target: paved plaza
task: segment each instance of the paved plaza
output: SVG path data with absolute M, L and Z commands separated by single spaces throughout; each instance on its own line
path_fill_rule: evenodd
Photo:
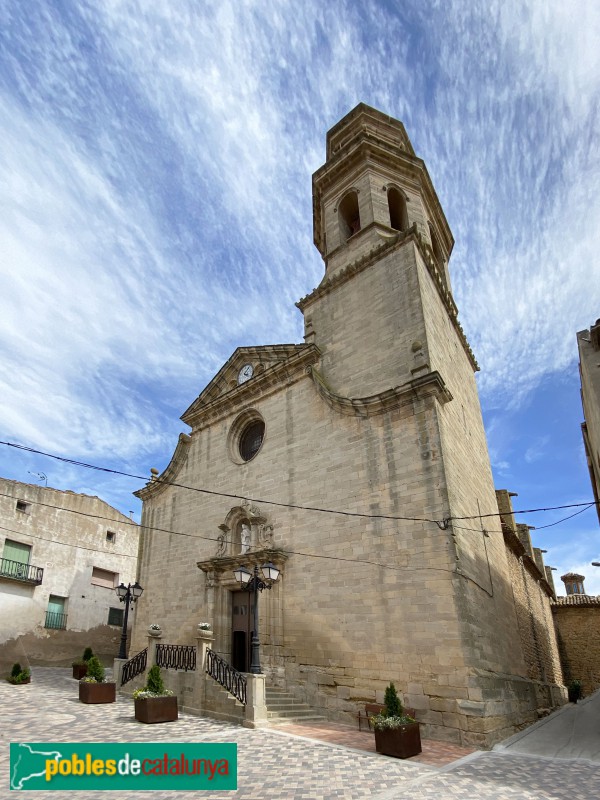
M 508 800 L 514 798 L 541 800 L 591 800 L 600 796 L 600 764 L 586 758 L 551 759 L 514 750 L 515 745 L 495 752 L 474 753 L 441 767 L 414 760 L 401 761 L 330 741 L 318 741 L 319 730 L 294 726 L 253 730 L 184 714 L 177 722 L 160 725 L 144 725 L 134 720 L 132 700 L 120 696 L 115 704 L 91 706 L 78 703 L 77 684 L 65 668 L 33 668 L 32 684 L 16 688 L 4 682 L 0 682 L 1 724 L 0 798 L 71 798 L 79 800 L 85 793 L 9 791 L 9 742 L 39 742 L 236 742 L 238 746 L 238 791 L 231 792 L 120 792 L 119 799 L 187 800 L 192 797 L 233 798 L 237 800 L 322 800 L 371 798 L 378 800 L 465 798 L 480 800 Z M 86 800 L 106 800 L 106 792 L 85 792 Z

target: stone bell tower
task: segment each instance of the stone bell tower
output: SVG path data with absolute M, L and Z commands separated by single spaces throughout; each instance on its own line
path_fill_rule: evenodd
M 457 311 L 451 292 L 448 263 L 454 240 L 424 163 L 415 153 L 401 122 L 361 103 L 327 133 L 327 161 L 313 176 L 314 241 L 325 262 L 325 275 L 319 287 L 298 304 L 305 315 L 305 339 L 318 345 L 323 352 L 323 368 L 336 391 L 352 396 L 372 395 L 440 367 L 433 340 L 441 324 L 427 312 L 428 295 L 435 294 L 435 302 L 453 330 L 453 337 L 474 370 L 478 368 L 457 320 Z

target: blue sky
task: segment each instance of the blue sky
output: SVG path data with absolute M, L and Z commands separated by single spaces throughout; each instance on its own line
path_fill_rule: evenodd
M 293 304 L 320 282 L 324 268 L 312 241 L 311 173 L 325 161 L 325 132 L 361 100 L 403 120 L 417 154 L 425 160 L 457 242 L 449 267 L 461 321 L 480 364 L 479 385 L 497 487 L 517 491 L 516 509 L 581 502 L 593 498 L 582 448 L 576 333 L 600 318 L 600 165 L 597 142 L 600 89 L 600 11 L 588 2 L 368 2 L 201 2 L 77 2 L 4 0 L 0 5 L 0 268 L 1 438 L 62 455 L 144 475 L 167 464 L 183 425 L 178 418 L 237 346 L 302 341 L 301 316 Z M 593 509 L 561 524 L 543 529 L 571 512 L 548 512 L 520 518 L 539 529 L 532 536 L 558 571 L 583 570 L 587 591 L 600 594 L 600 572 L 588 564 L 600 558 L 599 520 Z M 51 486 L 99 495 L 123 511 L 139 513 L 135 481 L 103 475 L 0 447 L 0 476 L 36 482 L 30 472 L 45 472 Z

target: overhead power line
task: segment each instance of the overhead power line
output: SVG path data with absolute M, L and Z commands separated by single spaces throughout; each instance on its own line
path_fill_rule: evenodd
M 435 524 L 442 530 L 447 530 L 448 524 L 457 521 L 479 520 L 500 516 L 498 511 L 490 513 L 450 517 L 440 520 L 429 518 L 421 518 L 382 514 L 372 514 L 294 504 L 260 498 L 255 498 L 241 494 L 228 493 L 199 487 L 190 486 L 171 481 L 163 480 L 157 477 L 152 480 L 153 484 L 157 483 L 209 495 L 251 502 L 258 504 L 307 511 L 340 515 L 348 517 L 371 519 L 384 519 L 397 521 L 426 522 Z M 97 465 L 57 455 L 19 444 L 0 440 L 0 444 L 9 447 L 50 458 L 65 463 L 97 471 L 131 478 L 148 483 L 148 477 Z M 600 501 L 592 501 L 518 510 L 512 510 L 512 515 L 536 513 L 574 508 L 582 508 L 582 512 L 592 506 L 598 505 Z M 560 524 L 556 522 L 551 525 Z

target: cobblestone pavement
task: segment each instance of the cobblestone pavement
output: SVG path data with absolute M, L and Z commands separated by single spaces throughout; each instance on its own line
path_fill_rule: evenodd
M 82 800 L 106 800 L 107 792 L 61 792 L 9 791 L 9 742 L 47 741 L 148 742 L 236 742 L 238 746 L 238 790 L 234 792 L 125 792 L 109 796 L 124 800 L 176 800 L 231 798 L 238 800 L 347 800 L 441 800 L 456 798 L 475 800 L 595 800 L 600 797 L 599 765 L 583 760 L 554 760 L 508 752 L 475 753 L 440 769 L 420 763 L 401 761 L 345 747 L 289 735 L 268 729 L 253 730 L 184 714 L 177 722 L 161 725 L 143 725 L 134 720 L 131 699 L 120 697 L 115 704 L 92 706 L 79 704 L 76 683 L 66 669 L 34 668 L 32 684 L 16 688 L 0 681 L 0 799 L 24 797 L 28 800 Z
M 404 780 L 426 774 L 431 768 L 305 739 L 277 734 L 268 729 L 254 730 L 189 715 L 182 715 L 177 722 L 159 725 L 145 725 L 134 720 L 132 699 L 119 697 L 114 704 L 86 705 L 78 702 L 78 684 L 69 675 L 70 669 L 33 668 L 32 684 L 17 687 L 0 680 L 0 799 L 21 797 L 27 800 L 60 800 L 64 797 L 82 800 L 83 792 L 64 792 L 9 791 L 9 743 L 38 741 L 91 742 L 236 742 L 238 746 L 238 792 L 123 792 L 118 795 L 119 800 L 188 800 L 202 798 L 234 798 L 238 800 L 313 800 L 317 798 L 347 800 L 370 797 L 401 784 Z M 107 800 L 107 792 L 85 792 L 85 800 Z

